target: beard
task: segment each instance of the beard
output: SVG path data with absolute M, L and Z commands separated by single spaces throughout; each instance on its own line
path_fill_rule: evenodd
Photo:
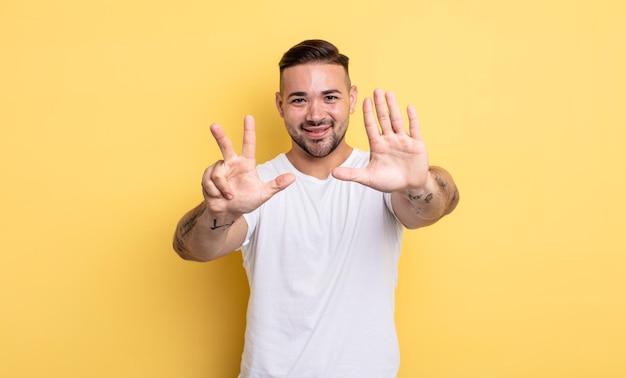
M 319 122 L 315 124 L 309 123 L 304 123 L 299 125 L 299 130 L 303 129 L 307 126 L 313 126 L 328 125 L 330 128 L 330 133 L 321 139 L 314 139 L 312 140 L 301 134 L 290 133 L 291 138 L 298 146 L 312 157 L 321 158 L 325 157 L 332 153 L 340 144 L 344 137 L 346 128 L 343 129 L 343 133 L 340 135 L 336 133 L 335 123 L 333 120 L 328 122 Z

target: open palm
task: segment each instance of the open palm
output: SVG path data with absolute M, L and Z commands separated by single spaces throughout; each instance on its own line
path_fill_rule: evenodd
M 409 122 L 409 133 L 405 129 L 402 115 L 398 107 L 394 94 L 390 91 L 385 94 L 378 88 L 374 93 L 373 106 L 370 98 L 365 99 L 363 105 L 363 113 L 366 131 L 370 146 L 370 160 L 367 166 L 363 168 L 352 168 L 338 167 L 333 172 L 333 176 L 338 179 L 357 182 L 383 192 L 392 192 L 409 189 L 417 189 L 425 185 L 428 177 L 428 159 L 424 142 L 422 138 L 416 112 L 414 106 L 409 106 L 407 110 Z M 374 116 L 374 106 L 376 113 Z

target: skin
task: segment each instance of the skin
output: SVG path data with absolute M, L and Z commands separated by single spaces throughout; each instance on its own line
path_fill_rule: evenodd
M 371 98 L 366 98 L 363 103 L 364 123 L 370 146 L 370 162 L 366 167 L 357 169 L 340 167 L 353 150 L 344 139 L 350 115 L 354 111 L 357 100 L 357 88 L 350 85 L 345 70 L 339 65 L 313 63 L 290 67 L 283 70 L 281 91 L 275 94 L 276 107 L 292 140 L 292 146 L 286 155 L 295 168 L 308 175 L 323 179 L 331 175 L 337 179 L 356 182 L 380 191 L 391 193 L 392 205 L 398 219 L 409 229 L 431 225 L 455 208 L 459 198 L 454 182 L 448 172 L 441 168 L 429 166 L 425 145 L 421 135 L 417 114 L 413 105 L 407 108 L 409 124 L 407 131 L 394 94 L 377 89 Z M 247 232 L 247 225 L 242 215 L 252 211 L 295 181 L 295 175 L 283 174 L 268 182 L 261 182 L 256 170 L 255 150 L 256 144 L 254 119 L 249 115 L 244 120 L 244 131 L 242 153 L 237 155 L 230 140 L 218 124 L 211 125 L 211 131 L 224 157 L 206 169 L 202 181 L 204 202 L 184 215 L 178 225 L 174 240 L 174 248 L 182 258 L 199 261 L 209 261 L 231 252 L 241 245 Z
M 283 84 L 281 92 L 276 93 L 276 106 L 285 123 L 286 129 L 292 139 L 292 148 L 286 154 L 291 163 L 301 172 L 322 179 L 326 179 L 333 169 L 343 163 L 353 150 L 346 143 L 344 137 L 348 127 L 350 113 L 355 109 L 357 98 L 357 87 L 347 87 L 347 76 L 342 66 L 327 64 L 307 64 L 286 68 L 283 73 Z

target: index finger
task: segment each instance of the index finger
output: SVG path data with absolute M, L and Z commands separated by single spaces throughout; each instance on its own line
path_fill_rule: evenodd
M 234 150 L 232 143 L 229 138 L 228 138 L 219 124 L 213 123 L 210 128 L 211 132 L 215 139 L 225 161 L 235 158 L 237 156 Z

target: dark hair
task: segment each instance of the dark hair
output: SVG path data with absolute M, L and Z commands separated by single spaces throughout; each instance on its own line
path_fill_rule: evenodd
M 341 65 L 344 69 L 346 73 L 349 86 L 350 86 L 349 72 L 348 68 L 349 64 L 349 58 L 345 55 L 340 53 L 336 46 L 329 42 L 317 39 L 303 41 L 290 48 L 282 57 L 279 63 L 281 82 L 282 87 L 282 74 L 285 69 L 294 66 L 302 64 L 313 63 L 334 64 Z

